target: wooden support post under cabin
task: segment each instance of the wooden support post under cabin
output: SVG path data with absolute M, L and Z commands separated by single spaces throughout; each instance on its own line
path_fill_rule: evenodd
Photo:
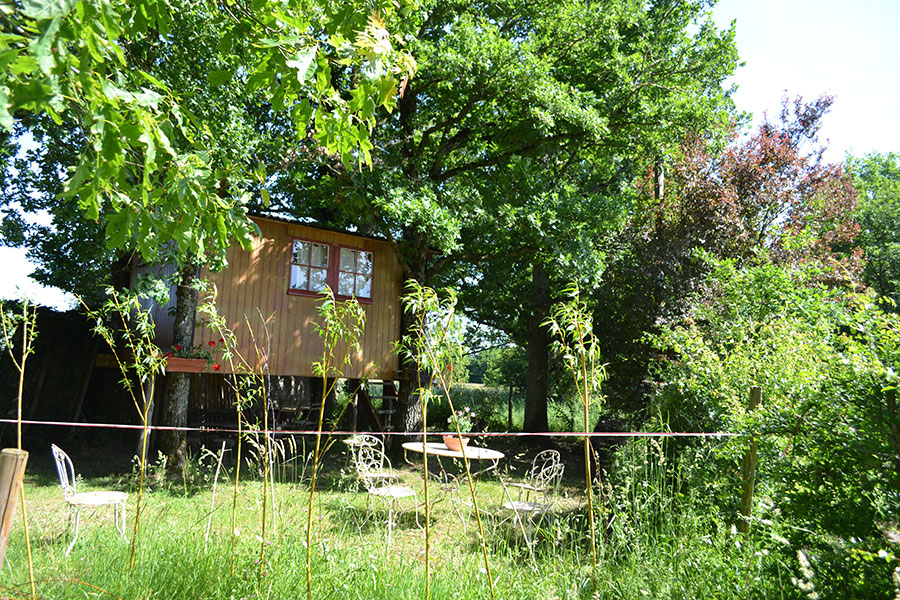
M 751 436 L 750 443 L 744 457 L 742 475 L 742 495 L 740 511 L 741 516 L 737 524 L 738 529 L 742 534 L 749 535 L 750 520 L 755 482 L 755 475 L 757 463 L 757 456 L 758 444 L 755 436 Z M 761 402 L 761 388 L 753 385 L 750 389 L 748 412 L 753 412 Z
M 0 513 L 2 520 L 0 524 L 0 565 L 4 564 L 5 554 L 17 502 L 22 486 L 28 456 L 28 452 L 21 450 L 6 448 L 0 454 Z
M 351 396 L 349 410 L 349 430 L 353 432 L 357 432 L 357 425 L 358 417 L 357 413 L 358 407 L 358 403 L 357 392 L 360 388 L 362 384 L 362 380 L 358 379 L 348 379 L 347 384 L 348 388 L 351 392 Z
M 369 426 L 373 432 L 382 433 L 383 429 L 378 415 L 372 404 L 366 386 L 362 386 L 358 388 L 356 395 L 369 421 Z

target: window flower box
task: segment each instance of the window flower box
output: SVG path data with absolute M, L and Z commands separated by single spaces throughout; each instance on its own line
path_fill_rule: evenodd
M 198 373 L 202 372 L 208 363 L 208 360 L 203 358 L 188 358 L 171 356 L 166 358 L 166 362 L 165 367 L 167 372 L 175 372 Z

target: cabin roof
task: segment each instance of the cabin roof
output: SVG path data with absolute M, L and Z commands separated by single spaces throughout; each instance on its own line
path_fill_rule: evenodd
M 291 217 L 283 216 L 275 216 L 253 212 L 247 213 L 251 218 L 307 227 L 314 229 L 358 237 L 383 242 L 391 241 L 382 236 L 366 234 L 363 234 L 345 229 L 325 226 L 317 223 L 308 223 Z

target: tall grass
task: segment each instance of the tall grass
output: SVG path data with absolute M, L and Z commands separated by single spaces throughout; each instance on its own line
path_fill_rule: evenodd
M 150 311 L 141 307 L 138 295 L 131 293 L 121 293 L 109 286 L 106 291 L 108 299 L 100 309 L 92 309 L 79 297 L 85 313 L 94 323 L 93 331 L 106 342 L 122 375 L 121 383 L 131 399 L 142 425 L 139 462 L 139 479 L 129 562 L 129 571 L 134 569 L 139 537 L 149 437 L 149 420 L 153 402 L 156 375 L 164 371 L 165 359 L 153 341 L 155 328 Z
M 479 482 L 478 494 L 486 513 L 485 527 L 496 597 L 514 600 L 688 598 L 779 598 L 785 583 L 788 597 L 796 597 L 784 568 L 733 533 L 701 497 L 684 488 L 687 466 L 673 465 L 669 448 L 644 441 L 624 447 L 617 456 L 617 474 L 608 479 L 599 511 L 598 569 L 594 584 L 588 567 L 587 520 L 580 492 L 567 481 L 556 511 L 535 529 L 533 560 L 516 527 L 494 515 L 503 499 L 502 487 L 490 477 Z M 212 600 L 239 598 L 296 598 L 306 595 L 305 538 L 309 479 L 279 486 L 279 532 L 268 537 L 265 569 L 260 578 L 257 530 L 262 506 L 263 482 L 246 475 L 240 491 L 234 575 L 229 572 L 231 528 L 228 499 L 213 505 L 210 543 L 205 540 L 211 502 L 211 488 L 156 487 L 146 493 L 142 540 L 133 574 L 123 578 L 121 567 L 129 552 L 113 528 L 110 515 L 102 511 L 84 518 L 79 541 L 66 561 L 63 537 L 67 514 L 56 487 L 29 473 L 28 500 L 34 508 L 35 571 L 39 596 L 50 598 L 201 598 Z M 393 544 L 387 548 L 386 514 L 367 518 L 365 493 L 341 490 L 335 483 L 335 471 L 325 467 L 314 507 L 319 532 L 310 548 L 313 597 L 327 599 L 421 599 L 426 589 L 421 534 L 409 512 L 402 515 L 395 529 Z M 491 595 L 474 526 L 464 532 L 449 499 L 439 498 L 432 508 L 432 568 L 429 582 L 434 599 L 489 599 Z M 14 528 L 0 592 L 15 597 L 28 589 L 24 542 L 20 528 Z M 422 488 L 421 476 L 412 469 L 399 468 L 403 485 Z M 80 489 L 109 488 L 108 479 L 83 481 Z M 218 490 L 223 499 L 231 492 L 223 481 Z M 474 525 L 474 514 L 461 513 Z

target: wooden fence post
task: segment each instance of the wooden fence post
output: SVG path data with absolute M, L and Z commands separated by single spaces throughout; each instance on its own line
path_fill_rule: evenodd
M 28 452 L 21 450 L 7 448 L 0 451 L 0 520 L 0 560 L 0 565 L 4 564 L 5 555 L 9 535 L 11 530 L 14 513 L 22 485 L 28 456 Z
M 742 534 L 749 535 L 749 530 L 756 471 L 758 443 L 755 436 L 751 435 L 750 444 L 744 456 L 742 476 L 742 495 L 740 511 L 741 516 L 737 524 L 738 529 Z M 750 389 L 748 412 L 753 412 L 761 402 L 761 388 L 753 385 Z

